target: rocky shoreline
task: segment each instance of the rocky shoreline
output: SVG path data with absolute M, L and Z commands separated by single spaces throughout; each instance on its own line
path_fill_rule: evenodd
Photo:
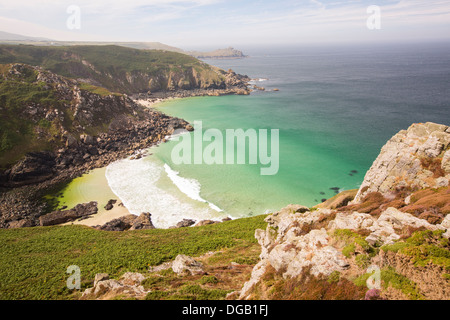
M 121 115 L 114 119 L 109 126 L 108 131 L 95 136 L 83 134 L 78 137 L 68 134 L 64 136 L 65 146 L 57 150 L 29 153 L 11 168 L 0 173 L 0 228 L 32 227 L 41 225 L 39 217 L 50 212 L 49 204 L 41 199 L 52 191 L 59 189 L 73 179 L 93 169 L 103 167 L 113 162 L 135 154 L 140 157 L 140 150 L 148 148 L 161 142 L 176 129 L 193 130 L 192 126 L 183 119 L 168 116 L 151 108 L 152 104 L 168 99 L 201 96 L 217 96 L 234 94 L 245 95 L 249 94 L 248 82 L 250 78 L 235 73 L 229 69 L 226 78 L 226 87 L 222 88 L 182 90 L 137 94 L 130 97 L 124 95 L 125 102 L 140 113 L 135 119 Z
M 0 228 L 31 226 L 39 225 L 38 218 L 49 210 L 48 205 L 40 200 L 50 191 L 93 169 L 103 167 L 117 160 L 124 158 L 133 154 L 138 150 L 150 147 L 162 141 L 166 136 L 171 134 L 175 129 L 187 127 L 188 123 L 181 119 L 170 117 L 156 111 L 148 110 L 149 119 L 132 122 L 125 121 L 117 130 L 107 134 L 102 132 L 98 137 L 84 136 L 79 140 L 68 138 L 65 147 L 54 152 L 30 153 L 22 160 L 4 173 L 3 177 L 8 176 L 8 181 L 5 177 L 2 182 L 3 192 L 0 196 Z
M 199 88 L 193 89 L 180 89 L 169 91 L 149 92 L 140 93 L 132 95 L 131 98 L 135 101 L 147 106 L 170 99 L 207 96 L 240 95 L 249 95 L 252 91 L 249 87 L 249 83 L 252 79 L 247 76 L 236 73 L 231 69 L 226 72 L 224 85 L 223 87 L 204 89 Z

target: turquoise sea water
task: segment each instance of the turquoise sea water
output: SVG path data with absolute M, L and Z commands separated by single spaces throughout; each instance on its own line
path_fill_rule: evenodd
M 167 101 L 156 106 L 166 114 L 183 118 L 190 122 L 202 121 L 203 129 L 216 128 L 223 132 L 227 129 L 279 129 L 279 172 L 272 176 L 260 176 L 261 165 L 239 164 L 229 165 L 185 164 L 177 165 L 172 161 L 171 152 L 176 143 L 172 141 L 151 149 L 151 155 L 138 161 L 123 161 L 109 166 L 105 174 L 112 189 L 133 213 L 150 211 L 161 227 L 169 226 L 184 218 L 219 218 L 224 216 L 241 217 L 277 210 L 290 203 L 312 206 L 333 195 L 339 190 L 358 188 L 370 166 L 387 140 L 399 130 L 408 128 L 411 123 L 429 121 L 450 124 L 450 46 L 442 45 L 431 45 L 376 47 L 257 49 L 248 50 L 249 58 L 238 60 L 205 60 L 211 64 L 256 78 L 267 79 L 255 83 L 266 88 L 266 92 L 256 91 L 248 96 L 199 97 Z M 272 91 L 275 87 L 281 91 Z

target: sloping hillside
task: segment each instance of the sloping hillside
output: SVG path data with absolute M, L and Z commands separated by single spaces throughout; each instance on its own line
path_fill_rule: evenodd
M 111 91 L 130 94 L 159 91 L 168 91 L 180 89 L 207 89 L 226 88 L 226 72 L 202 62 L 191 56 L 175 52 L 156 50 L 142 50 L 111 45 L 99 46 L 57 46 L 53 47 L 22 45 L 0 45 L 0 63 L 23 63 L 35 66 L 39 66 L 60 75 L 93 85 L 103 87 Z

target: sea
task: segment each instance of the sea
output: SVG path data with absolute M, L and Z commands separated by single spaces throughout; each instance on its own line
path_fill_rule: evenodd
M 250 95 L 232 95 L 216 97 L 196 97 L 170 100 L 154 105 L 158 110 L 172 116 L 180 117 L 192 123 L 201 121 L 202 129 L 180 135 L 147 150 L 147 156 L 138 160 L 125 159 L 110 164 L 104 172 L 107 182 L 113 192 L 134 215 L 149 211 L 156 228 L 168 228 L 184 218 L 198 220 L 248 217 L 276 211 L 291 203 L 311 207 L 341 191 L 358 188 L 383 145 L 397 132 L 417 122 L 433 122 L 450 125 L 450 43 L 422 43 L 413 44 L 275 47 L 251 47 L 244 50 L 248 57 L 240 59 L 204 60 L 206 63 L 250 77 L 252 86 L 265 87 L 264 91 L 255 89 Z M 194 142 L 194 134 L 204 133 L 210 129 L 223 133 L 223 145 L 227 144 L 225 131 L 239 129 L 256 132 L 261 141 L 260 129 L 269 133 L 278 131 L 277 147 L 269 147 L 278 160 L 276 175 L 261 175 L 261 168 L 269 166 L 260 159 L 255 163 L 250 161 L 251 143 L 247 143 L 245 163 L 198 163 L 190 162 L 180 163 L 174 157 L 174 150 L 188 134 Z M 205 140 L 202 146 L 191 149 L 193 153 L 211 152 L 211 142 Z M 80 203 L 87 199 L 74 199 Z

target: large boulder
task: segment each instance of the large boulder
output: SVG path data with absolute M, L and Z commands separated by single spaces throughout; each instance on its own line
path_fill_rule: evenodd
M 118 296 L 122 298 L 127 298 L 139 299 L 144 298 L 148 291 L 145 290 L 141 283 L 145 278 L 142 274 L 138 273 L 126 272 L 119 280 L 109 279 L 109 275 L 103 273 L 95 275 L 94 286 L 85 290 L 82 295 L 81 300 L 106 300 L 113 299 Z
M 220 221 L 218 221 L 206 219 L 207 220 L 202 220 L 195 224 L 195 226 L 203 226 L 213 224 L 220 223 Z
M 284 270 L 283 277 L 294 277 L 301 274 L 305 267 L 311 267 L 310 272 L 313 275 L 320 275 L 318 274 L 328 275 L 335 271 L 342 271 L 349 265 L 342 253 L 335 248 L 329 245 L 329 237 L 325 229 L 313 230 L 307 234 L 275 246 L 270 252 L 268 256 L 268 261 L 276 271 Z
M 183 220 L 178 222 L 173 228 L 180 228 L 187 227 L 191 226 L 195 224 L 195 220 L 189 219 L 183 219 Z
M 244 286 L 240 293 L 240 299 L 247 299 L 253 286 L 261 280 L 266 271 L 272 268 L 286 278 L 293 278 L 300 275 L 305 269 L 315 276 L 329 276 L 332 272 L 346 270 L 349 264 L 341 252 L 332 246 L 332 241 L 325 228 L 315 228 L 323 224 L 328 225 L 327 220 L 333 217 L 333 212 L 329 209 L 319 209 L 311 211 L 306 207 L 298 205 L 288 205 L 288 206 L 268 216 L 265 220 L 268 224 L 265 230 L 257 229 L 254 235 L 261 247 L 260 261 L 254 268 L 250 279 Z
M 97 202 L 93 201 L 88 203 L 83 204 L 79 204 L 73 208 L 69 210 L 59 211 L 55 211 L 39 217 L 39 221 L 41 226 L 47 226 L 60 224 L 76 220 L 77 219 L 95 214 L 98 212 Z
M 108 222 L 101 226 L 97 226 L 98 229 L 106 231 L 121 231 L 132 230 L 151 229 L 155 229 L 151 219 L 151 213 L 143 213 L 139 216 L 131 214 L 120 217 L 112 220 Z
M 194 258 L 184 255 L 180 254 L 175 259 L 172 264 L 172 270 L 176 273 L 180 275 L 193 274 L 193 275 L 200 274 L 205 274 L 205 271 L 203 269 L 203 265 L 199 262 L 194 259 Z
M 130 228 L 130 230 L 150 229 L 155 229 L 151 219 L 151 214 L 149 213 L 143 213 L 138 217 L 136 218 Z
M 97 227 L 98 229 L 106 231 L 122 231 L 130 229 L 137 217 L 136 215 L 130 214 L 112 220 L 106 223 L 101 226 Z

